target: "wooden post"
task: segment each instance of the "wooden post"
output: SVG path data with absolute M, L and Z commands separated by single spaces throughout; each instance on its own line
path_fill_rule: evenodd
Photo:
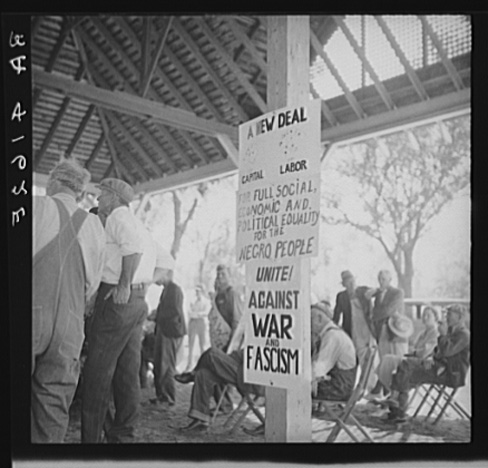
M 269 16 L 267 23 L 268 27 L 267 40 L 267 63 L 268 67 L 267 90 L 267 102 L 269 111 L 290 105 L 299 105 L 309 100 L 309 67 L 310 29 L 308 16 Z M 299 384 L 291 389 L 285 389 L 266 387 L 266 413 L 265 436 L 267 442 L 311 442 L 311 395 L 310 320 L 310 259 L 301 259 L 301 270 L 300 289 L 302 298 L 300 308 L 303 318 L 304 375 Z

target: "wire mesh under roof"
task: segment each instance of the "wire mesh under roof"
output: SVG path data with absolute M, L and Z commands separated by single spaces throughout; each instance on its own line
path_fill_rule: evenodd
M 405 69 L 375 16 L 350 15 L 345 17 L 344 22 L 381 81 L 405 74 Z M 430 36 L 424 33 L 425 26 L 418 16 L 409 15 L 382 16 L 378 19 L 384 22 L 413 69 L 418 69 L 441 61 L 441 57 Z M 373 81 L 342 29 L 337 29 L 324 47 L 324 51 L 350 91 L 354 91 L 363 87 L 371 85 Z M 471 24 L 469 16 L 461 15 L 424 16 L 427 23 L 440 41 L 449 59 L 471 51 Z M 343 90 L 334 77 L 322 57 L 318 55 L 311 67 L 311 83 L 321 99 L 329 99 L 344 94 Z

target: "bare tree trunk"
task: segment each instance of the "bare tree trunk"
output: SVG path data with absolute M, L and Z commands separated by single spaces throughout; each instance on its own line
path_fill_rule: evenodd
M 177 192 L 173 191 L 172 193 L 173 199 L 175 222 L 175 227 L 174 236 L 172 244 L 171 251 L 172 256 L 176 259 L 181 245 L 181 241 L 189 221 L 190 221 L 193 216 L 195 211 L 198 204 L 198 198 L 195 199 L 187 215 L 186 219 L 182 222 L 182 215 L 181 211 L 182 205 L 181 199 Z

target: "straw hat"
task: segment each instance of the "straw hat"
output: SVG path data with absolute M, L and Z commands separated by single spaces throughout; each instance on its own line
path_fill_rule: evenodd
M 411 320 L 407 316 L 403 315 L 395 314 L 388 319 L 388 325 L 391 331 L 398 337 L 407 339 L 413 334 L 414 330 L 414 326 Z

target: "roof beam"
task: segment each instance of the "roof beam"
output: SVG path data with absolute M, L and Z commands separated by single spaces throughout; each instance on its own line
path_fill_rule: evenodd
M 186 69 L 184 65 L 180 61 L 176 55 L 167 47 L 164 53 L 171 62 L 173 66 L 177 69 L 180 74 L 189 85 L 200 100 L 208 109 L 214 117 L 218 120 L 222 120 L 222 116 L 220 111 L 206 95 L 202 90 L 199 85 Z
M 82 135 L 85 129 L 95 110 L 95 105 L 90 105 L 87 110 L 79 126 L 66 151 L 66 157 L 70 156 L 75 147 Z
M 125 161 L 125 163 L 131 166 L 139 175 L 140 179 L 145 180 L 150 179 L 148 172 L 141 165 L 125 146 L 121 143 L 119 138 L 114 133 L 111 129 L 109 131 L 110 139 L 115 149 L 115 153 L 125 157 L 122 159 L 121 157 L 121 161 Z
M 179 101 L 183 108 L 190 112 L 194 115 L 192 107 L 188 104 L 179 91 L 161 70 L 157 65 L 156 70 L 157 77 L 161 79 Z M 193 139 L 186 131 L 180 130 L 182 136 L 195 153 L 202 161 L 206 161 L 207 157 L 205 152 Z M 125 33 L 129 36 L 140 53 L 139 41 L 136 35 L 130 26 L 122 19 L 116 18 L 116 20 Z M 153 95 L 151 89 L 150 91 L 151 95 L 155 96 L 156 101 L 160 102 L 161 98 L 155 93 Z M 194 165 L 191 163 L 190 167 Z M 237 128 L 236 131 L 237 136 Z
M 321 110 L 322 114 L 329 123 L 333 126 L 337 125 L 338 124 L 337 120 L 332 112 L 327 105 L 324 100 L 321 99 Z M 315 99 L 320 99 L 320 97 L 313 87 L 311 83 L 310 82 L 309 90 L 310 88 L 310 92 L 314 98 Z
M 61 122 L 68 107 L 71 102 L 71 97 L 68 96 L 64 98 L 60 108 L 47 135 L 43 142 L 41 147 L 35 156 L 34 161 L 34 171 L 38 167 L 43 157 L 53 138 L 55 133 Z M 85 68 L 82 63 L 79 67 L 75 77 L 75 82 L 77 82 L 83 75 Z
M 156 154 L 160 154 L 163 150 L 159 142 L 155 142 L 154 138 L 146 128 L 142 122 L 136 122 L 133 117 L 127 117 L 132 126 L 134 126 L 141 133 L 148 145 L 150 145 Z M 178 169 L 174 163 L 166 153 L 164 160 L 169 167 L 172 172 L 178 172 Z
M 125 126 L 119 118 L 114 114 L 110 111 L 106 111 L 107 118 L 117 130 L 124 135 L 129 142 L 136 150 L 138 154 L 146 163 L 157 176 L 163 176 L 164 172 L 147 154 L 145 149 L 142 145 L 132 134 Z
M 225 17 L 224 20 L 235 36 L 238 40 L 245 48 L 249 52 L 256 63 L 261 69 L 266 75 L 268 68 L 266 62 L 252 41 L 248 36 L 241 28 L 237 22 L 231 17 Z
M 386 106 L 388 110 L 393 110 L 395 106 L 389 94 L 373 68 L 369 62 L 366 56 L 342 18 L 339 16 L 333 16 L 334 19 L 350 44 L 366 69 L 372 80 L 379 94 Z
M 421 100 L 425 100 L 430 99 L 415 71 L 408 60 L 390 29 L 383 18 L 377 15 L 374 18 L 386 37 L 405 70 L 407 75 L 408 76 Z
M 238 102 L 233 94 L 229 90 L 223 81 L 201 52 L 191 36 L 184 28 L 179 19 L 175 18 L 174 23 L 174 29 L 181 38 L 182 38 L 185 45 L 197 59 L 199 63 L 213 81 L 217 88 L 222 93 L 241 120 L 245 121 L 249 120 L 249 116 Z
M 91 68 L 91 73 L 97 83 L 103 88 L 109 88 L 109 86 L 105 79 L 93 68 Z M 96 52 L 101 53 L 97 47 L 86 34 L 82 33 L 84 39 L 88 44 Z M 167 164 L 174 168 L 174 163 L 170 159 L 160 148 L 155 154 L 162 154 Z M 119 71 L 114 68 L 112 71 L 115 77 L 123 81 L 124 78 Z M 156 142 L 153 136 L 149 134 L 148 142 L 154 144 L 155 146 Z M 124 50 L 118 50 L 124 59 L 131 60 L 126 55 Z M 101 28 L 105 34 L 110 35 L 109 31 L 105 29 L 103 25 L 96 26 Z M 136 89 L 127 82 L 126 83 L 136 95 Z M 134 64 L 132 64 L 132 69 L 137 76 L 137 70 Z M 143 127 L 143 124 L 138 122 L 137 125 L 139 128 Z M 152 95 L 153 91 L 149 90 Z M 113 37 L 111 40 L 114 41 Z M 159 146 L 159 142 L 157 145 Z
M 112 161 L 110 167 L 115 168 L 118 176 L 120 173 L 124 174 L 127 180 L 133 183 L 134 179 L 130 173 L 130 170 L 119 160 L 112 141 L 110 137 L 111 133 L 102 107 L 91 105 L 96 108 L 102 128 L 102 138 L 104 135 Z M 87 78 L 90 84 L 95 84 L 95 79 L 94 74 L 96 74 L 88 59 L 83 43 L 77 31 L 73 29 L 73 39 L 80 55 L 80 59 L 87 71 Z M 98 152 L 98 149 L 90 155 L 90 166 L 93 159 Z M 111 169 L 106 171 L 106 174 L 110 174 Z M 140 168 L 145 175 L 145 171 Z M 144 175 L 143 178 L 148 176 Z
M 321 141 L 327 141 L 344 144 L 352 141 L 386 133 L 410 126 L 418 125 L 422 122 L 443 119 L 449 116 L 466 114 L 470 112 L 471 97 L 469 88 L 464 90 L 433 98 L 372 116 L 360 121 L 356 121 L 323 130 L 321 133 Z
M 166 25 L 160 37 L 154 52 L 149 68 L 141 81 L 141 96 L 145 97 L 149 88 L 149 87 L 163 49 L 166 43 L 167 38 L 172 25 L 173 20 L 174 16 L 170 16 L 168 20 Z
M 321 140 L 329 145 L 344 144 L 357 140 L 365 139 L 371 136 L 396 131 L 423 123 L 470 113 L 470 90 L 463 90 L 456 93 L 434 98 L 390 111 L 360 120 L 330 128 L 322 131 Z M 181 173 L 139 184 L 134 187 L 137 193 L 160 192 L 171 190 L 198 183 L 214 178 L 218 178 L 235 174 L 237 170 L 231 159 L 228 159 Z
M 359 103 L 348 87 L 340 74 L 328 56 L 319 40 L 313 31 L 311 29 L 310 34 L 310 38 L 312 47 L 316 54 L 318 54 L 324 61 L 329 70 L 343 91 L 346 99 L 358 118 L 361 119 L 366 117 L 366 115 Z
M 432 41 L 434 45 L 438 52 L 442 62 L 448 73 L 454 85 L 458 91 L 464 89 L 464 85 L 460 76 L 452 62 L 449 58 L 442 44 L 437 35 L 425 17 L 426 16 L 418 16 L 422 24 L 424 29 Z
M 231 175 L 237 173 L 237 168 L 231 159 L 229 158 L 184 172 L 138 184 L 133 187 L 136 194 L 141 193 L 154 193 L 177 189 L 221 177 Z
M 207 24 L 202 18 L 192 18 L 199 26 L 222 59 L 255 103 L 263 113 L 267 112 L 267 105 L 261 96 L 247 78 L 241 69 L 234 61 L 225 48 L 215 36 L 213 32 Z
M 85 168 L 90 171 L 91 166 L 93 162 L 96 158 L 105 140 L 105 136 L 102 130 L 102 133 L 97 142 L 89 157 L 85 163 Z
M 151 101 L 119 91 L 110 91 L 90 85 L 80 83 L 70 79 L 34 68 L 33 73 L 34 82 L 38 85 L 64 93 L 69 96 L 79 98 L 111 110 L 143 118 L 150 117 L 163 124 L 197 133 L 214 137 L 220 134 L 226 134 L 232 139 L 237 140 L 237 128 L 228 125 L 199 118 L 193 114 L 179 109 L 169 107 L 159 103 Z
M 140 93 L 143 98 L 144 96 L 144 84 L 146 80 L 148 73 L 151 51 L 150 43 L 151 39 L 152 18 L 146 15 L 143 19 L 144 28 L 143 35 L 143 39 L 141 42 L 141 59 L 140 82 Z

